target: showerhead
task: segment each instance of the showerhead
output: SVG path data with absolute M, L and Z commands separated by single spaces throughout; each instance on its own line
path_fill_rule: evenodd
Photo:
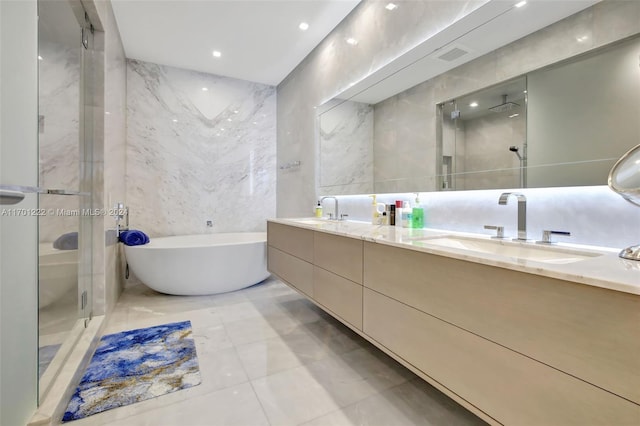
M 515 146 L 510 146 L 509 149 L 509 151 L 514 152 L 518 158 L 519 160 L 523 160 L 523 158 L 520 154 L 519 151 L 519 147 Z
M 498 113 L 508 111 L 519 106 L 519 104 L 512 102 L 507 102 L 507 95 L 505 94 L 506 95 L 502 95 L 502 99 L 503 103 L 499 105 L 489 108 L 489 112 L 490 111 Z

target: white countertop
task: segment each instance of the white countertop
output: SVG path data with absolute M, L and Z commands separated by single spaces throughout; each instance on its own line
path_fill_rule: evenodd
M 474 239 L 501 242 L 491 239 L 489 234 L 474 234 L 427 228 L 421 229 L 402 228 L 393 226 L 377 225 L 355 221 L 337 221 L 312 218 L 293 218 L 289 219 L 270 219 L 271 222 L 294 226 L 367 241 L 498 267 L 629 293 L 640 295 L 640 262 L 619 258 L 618 253 L 621 249 L 559 243 L 542 247 L 533 242 L 519 243 L 526 247 L 532 247 L 555 251 L 572 251 L 595 256 L 572 263 L 556 264 L 460 248 L 436 246 L 428 243 L 429 238 L 437 238 L 446 236 L 457 237 L 469 237 Z M 505 244 L 515 244 L 509 241 Z

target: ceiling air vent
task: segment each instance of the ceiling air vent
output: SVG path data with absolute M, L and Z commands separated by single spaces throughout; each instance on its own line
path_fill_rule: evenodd
M 436 56 L 436 58 L 441 60 L 450 62 L 455 60 L 469 53 L 468 51 L 460 47 L 454 46 L 449 48 L 446 52 Z

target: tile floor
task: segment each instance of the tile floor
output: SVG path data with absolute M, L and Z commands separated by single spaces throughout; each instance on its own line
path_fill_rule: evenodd
M 349 426 L 354 425 L 385 426 L 408 425 L 480 425 L 484 422 L 410 372 L 277 279 L 271 278 L 256 286 L 235 292 L 213 296 L 183 297 L 162 295 L 140 284 L 128 287 L 121 297 L 106 327 L 104 334 L 182 320 L 191 320 L 203 382 L 198 386 L 128 406 L 114 409 L 69 424 L 76 426 L 91 425 L 135 426 L 140 425 L 200 426 L 237 425 L 244 426 L 277 425 Z

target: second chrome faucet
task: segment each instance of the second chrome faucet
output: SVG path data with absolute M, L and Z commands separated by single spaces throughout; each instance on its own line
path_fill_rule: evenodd
M 520 193 L 515 193 L 507 192 L 501 194 L 498 201 L 498 205 L 507 205 L 510 196 L 516 197 L 518 202 L 517 214 L 518 216 L 517 220 L 518 224 L 518 237 L 513 240 L 520 241 L 527 241 L 526 218 L 526 197 Z

